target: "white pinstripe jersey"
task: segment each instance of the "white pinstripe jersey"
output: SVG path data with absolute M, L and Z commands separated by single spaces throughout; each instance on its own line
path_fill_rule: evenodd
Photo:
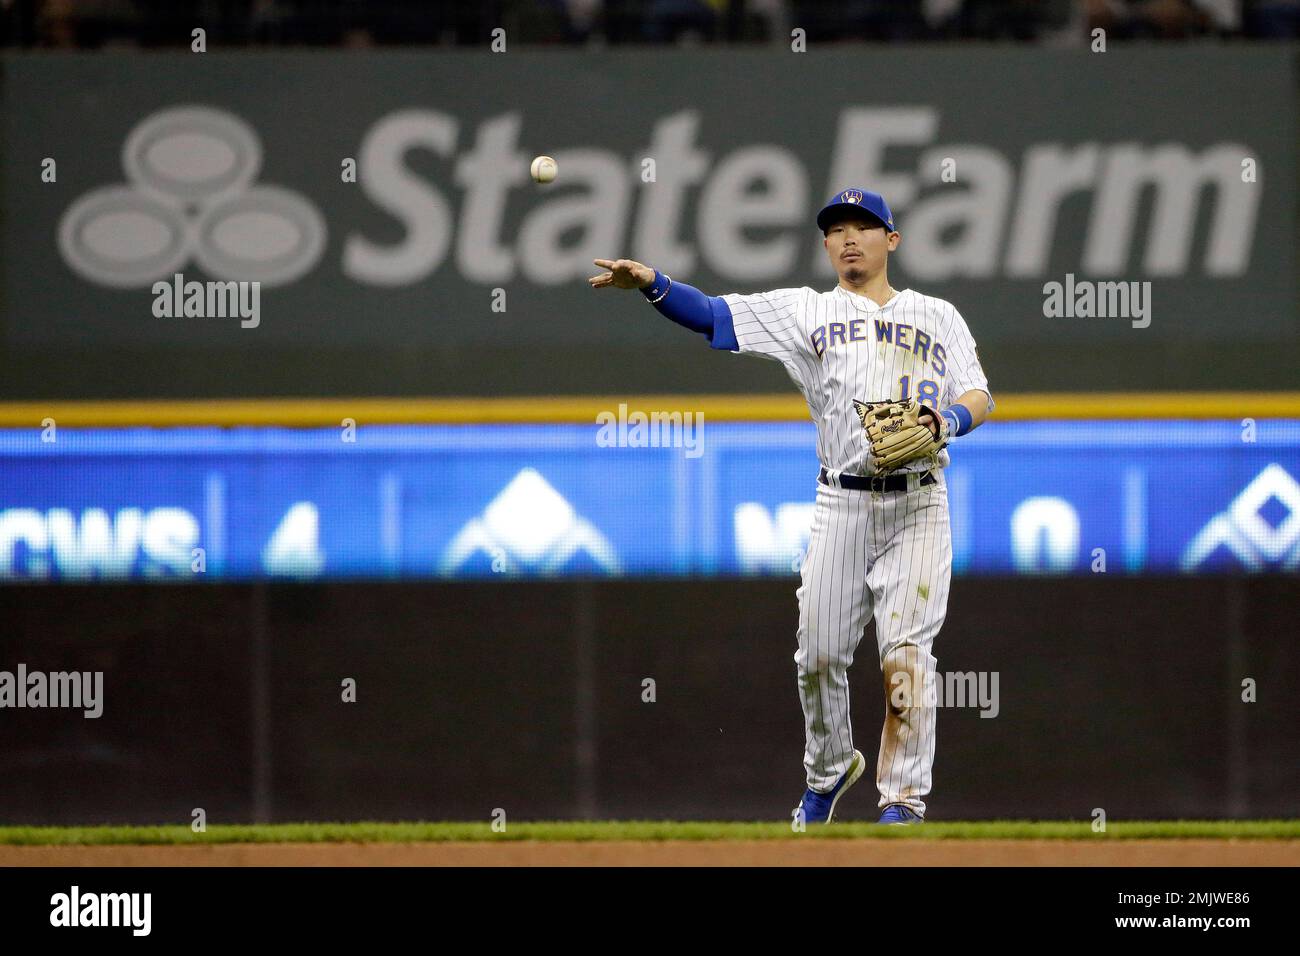
M 805 286 L 752 294 L 728 294 L 721 296 L 730 308 L 739 351 L 780 361 L 804 396 L 817 427 L 817 454 L 827 471 L 868 476 L 875 473 L 868 441 L 851 400 L 876 401 L 914 397 L 933 408 L 945 408 L 970 389 L 989 390 L 971 334 L 961 314 L 947 301 L 904 289 L 881 307 L 868 298 L 838 286 L 824 293 Z M 923 471 L 928 467 L 924 459 L 901 466 L 898 472 Z M 938 457 L 941 467 L 950 464 L 946 448 Z

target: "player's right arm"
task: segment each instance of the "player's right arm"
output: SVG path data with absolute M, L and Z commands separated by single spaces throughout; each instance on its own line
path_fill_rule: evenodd
M 675 282 L 655 269 L 635 261 L 623 259 L 618 260 L 596 259 L 594 263 L 610 271 L 588 279 L 592 288 L 638 288 L 659 312 L 678 324 L 707 336 L 714 347 L 735 349 L 730 310 L 720 297 L 711 297 L 685 283 Z
M 707 336 L 713 348 L 754 354 L 788 363 L 802 343 L 795 316 L 801 290 L 787 289 L 749 295 L 708 296 L 689 284 L 675 281 L 650 267 L 633 260 L 596 259 L 593 263 L 610 271 L 588 279 L 591 287 L 638 288 L 659 312 L 678 324 Z

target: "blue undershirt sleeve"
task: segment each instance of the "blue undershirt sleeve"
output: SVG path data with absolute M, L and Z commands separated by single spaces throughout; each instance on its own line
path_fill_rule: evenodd
M 641 291 L 660 313 L 676 323 L 708 337 L 712 347 L 734 351 L 738 350 L 730 309 L 721 297 L 710 297 L 689 284 L 674 281 L 656 270 L 654 282 Z

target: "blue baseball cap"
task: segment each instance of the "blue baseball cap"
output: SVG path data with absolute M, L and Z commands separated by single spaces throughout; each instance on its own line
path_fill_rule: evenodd
M 894 230 L 893 215 L 883 197 L 879 194 L 855 187 L 851 187 L 833 196 L 817 215 L 816 224 L 824 234 L 831 224 L 844 218 L 849 214 L 867 213 L 869 218 L 878 219 L 890 232 Z

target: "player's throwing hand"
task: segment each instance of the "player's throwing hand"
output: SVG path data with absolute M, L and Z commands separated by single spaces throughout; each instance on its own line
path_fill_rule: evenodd
M 622 289 L 645 288 L 651 285 L 655 278 L 655 270 L 634 260 L 622 259 L 617 260 L 595 259 L 593 264 L 611 271 L 589 278 L 589 285 L 593 288 L 601 288 L 611 286 Z

